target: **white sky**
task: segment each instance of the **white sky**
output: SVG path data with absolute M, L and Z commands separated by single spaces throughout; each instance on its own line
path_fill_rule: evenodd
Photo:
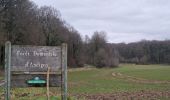
M 87 35 L 91 36 L 94 32 L 95 31 L 103 31 L 107 32 L 107 36 L 108 42 L 118 43 L 121 42 L 125 42 L 127 43 L 132 42 L 139 41 L 143 39 L 150 40 L 161 40 L 170 39 L 170 0 L 31 0 L 33 1 L 40 6 L 47 5 L 47 6 L 51 6 L 55 8 L 60 11 L 61 14 L 63 19 L 77 30 L 80 32 L 81 36 Z

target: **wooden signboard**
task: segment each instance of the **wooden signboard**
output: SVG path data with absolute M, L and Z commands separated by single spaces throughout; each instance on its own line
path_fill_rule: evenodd
M 47 71 L 47 68 L 50 67 L 51 71 L 55 72 L 61 70 L 61 48 L 60 46 L 56 47 L 40 46 L 26 46 L 12 45 L 11 52 L 11 71 L 17 71 L 34 72 L 38 72 Z
M 62 46 L 34 46 L 26 45 L 28 46 L 22 45 L 11 45 L 10 41 L 9 43 L 8 41 L 5 46 L 5 59 L 6 87 L 6 100 L 10 100 L 10 88 L 13 87 L 26 87 L 30 86 L 25 82 L 32 79 L 35 77 L 38 77 L 44 80 L 46 80 L 48 67 L 49 69 L 50 67 L 49 76 L 49 81 L 48 85 L 51 86 L 61 86 L 61 88 L 63 96 L 62 95 L 63 100 L 66 100 L 67 96 L 67 45 L 65 44 L 60 45 Z

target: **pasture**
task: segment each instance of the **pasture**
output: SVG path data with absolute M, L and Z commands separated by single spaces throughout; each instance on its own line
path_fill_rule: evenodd
M 92 67 L 84 68 L 73 69 L 69 69 L 68 76 L 68 87 L 69 99 L 72 100 L 77 100 L 76 98 L 78 98 L 78 100 L 96 100 L 98 99 L 102 100 L 105 98 L 108 100 L 112 100 L 113 98 L 118 99 L 118 98 L 127 99 L 129 98 L 129 100 L 133 98 L 134 99 L 157 99 L 166 100 L 170 99 L 170 66 L 168 65 L 145 65 L 125 64 L 121 64 L 119 67 L 115 68 L 105 68 L 97 69 Z M 11 96 L 12 100 L 46 100 L 46 88 L 38 87 L 34 88 L 32 87 L 30 88 L 13 88 L 12 91 Z M 51 94 L 50 92 L 51 97 L 51 100 L 55 100 L 59 99 L 60 94 L 59 90 L 61 89 L 59 88 L 50 88 Z M 0 92 L 1 99 L 3 99 L 3 87 L 1 87 Z

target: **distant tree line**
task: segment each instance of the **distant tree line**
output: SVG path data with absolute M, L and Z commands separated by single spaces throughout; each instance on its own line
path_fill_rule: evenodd
M 139 42 L 126 44 L 124 43 L 116 44 L 112 44 L 112 46 L 116 48 L 119 52 L 119 56 L 120 62 L 124 63 L 128 63 L 145 64 L 170 64 L 170 40 L 160 41 L 148 41 L 144 40 Z

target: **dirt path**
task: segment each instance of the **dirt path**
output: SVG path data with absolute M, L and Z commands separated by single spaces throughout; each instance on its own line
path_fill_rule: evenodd
M 142 78 L 135 77 L 126 75 L 119 73 L 117 73 L 113 72 L 112 75 L 114 77 L 124 79 L 130 81 L 132 81 L 138 83 L 147 83 L 160 84 L 160 83 L 163 84 L 170 84 L 170 81 L 165 81 L 153 80 L 149 80 Z
M 159 91 L 141 91 L 137 92 L 124 92 L 109 94 L 92 94 L 94 95 L 87 94 L 83 94 L 75 95 L 75 98 L 76 96 L 78 100 L 82 98 L 85 98 L 82 100 L 86 99 L 84 100 L 158 100 L 162 99 L 166 100 L 170 100 L 170 91 L 161 91 L 163 92 Z

